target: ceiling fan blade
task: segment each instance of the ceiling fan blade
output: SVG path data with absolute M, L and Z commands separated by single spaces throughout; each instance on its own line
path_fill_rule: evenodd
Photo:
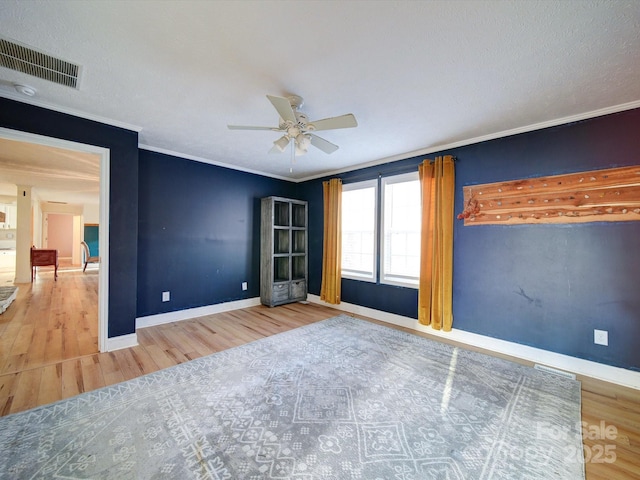
M 311 144 L 317 148 L 328 154 L 331 154 L 339 148 L 338 146 L 322 138 L 312 134 L 308 134 L 311 138 Z
M 357 122 L 355 116 L 352 114 L 346 114 L 341 116 L 328 118 L 323 119 L 311 122 L 311 125 L 313 125 L 315 131 L 328 130 L 333 129 L 350 128 L 357 127 Z
M 267 95 L 267 97 L 273 105 L 282 119 L 285 121 L 290 121 L 295 124 L 297 121 L 289 99 L 282 97 Z
M 268 152 L 270 154 L 279 154 L 284 153 L 278 147 L 274 145 Z
M 280 129 L 276 127 L 271 127 L 253 126 L 231 125 L 227 125 L 228 129 L 235 130 L 265 130 L 276 131 L 280 131 Z

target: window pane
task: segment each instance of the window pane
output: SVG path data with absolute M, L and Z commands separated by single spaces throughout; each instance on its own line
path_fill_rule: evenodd
M 353 184 L 343 189 L 342 196 L 342 272 L 345 277 L 369 280 L 375 280 L 375 231 L 376 185 L 368 181 L 361 184 Z
M 383 200 L 384 204 L 383 217 L 383 237 L 382 282 L 411 286 L 417 286 L 419 278 L 420 250 L 421 205 L 419 180 L 417 173 L 383 179 Z

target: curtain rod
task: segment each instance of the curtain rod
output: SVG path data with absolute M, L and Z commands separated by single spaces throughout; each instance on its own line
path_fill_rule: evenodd
M 346 178 L 340 175 L 331 178 L 339 178 L 342 180 L 352 181 L 350 180 L 367 179 L 380 178 L 397 174 L 407 173 L 417 171 L 417 167 L 425 160 L 429 160 L 432 162 L 433 160 L 425 158 L 418 162 L 415 166 L 409 166 L 397 167 L 393 169 L 385 170 L 384 172 L 380 171 L 373 173 L 374 172 L 366 173 L 362 173 L 357 175 L 349 176 Z M 457 160 L 456 156 L 452 156 L 454 164 Z

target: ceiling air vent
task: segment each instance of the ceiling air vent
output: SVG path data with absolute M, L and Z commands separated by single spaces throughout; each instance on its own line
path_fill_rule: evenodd
M 30 48 L 8 40 L 0 38 L 0 66 L 21 72 L 59 84 L 75 88 L 78 88 L 79 78 L 80 66 L 52 56 L 43 53 Z

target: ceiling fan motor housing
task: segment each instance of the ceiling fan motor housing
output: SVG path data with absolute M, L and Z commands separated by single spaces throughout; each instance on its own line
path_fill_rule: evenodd
M 286 98 L 290 101 L 291 106 L 294 111 L 302 107 L 304 101 L 302 97 L 297 95 L 291 95 Z
M 297 141 L 302 141 L 302 136 L 308 131 L 314 131 L 313 125 L 308 123 L 308 117 L 303 113 L 298 111 L 294 111 L 296 119 L 296 123 L 294 124 L 290 121 L 286 121 L 282 120 L 280 124 L 280 129 L 286 131 L 286 135 L 290 138 L 295 138 L 300 140 Z
M 296 121 L 297 119 L 297 124 L 301 129 L 305 129 L 309 126 L 307 114 L 306 116 L 303 112 L 295 111 Z

